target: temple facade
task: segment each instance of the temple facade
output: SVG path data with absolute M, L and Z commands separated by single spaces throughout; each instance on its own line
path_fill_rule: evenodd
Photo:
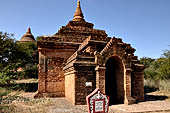
M 34 98 L 41 97 L 65 97 L 69 100 L 75 105 L 81 105 L 86 104 L 86 96 L 90 94 L 94 89 L 98 88 L 104 93 L 110 97 L 110 104 L 132 104 L 138 101 L 144 101 L 144 75 L 143 73 L 144 67 L 138 60 L 137 56 L 134 56 L 135 49 L 131 47 L 131 45 L 123 42 L 122 39 L 114 37 L 109 37 L 104 30 L 95 29 L 93 28 L 94 24 L 85 21 L 80 5 L 80 1 L 77 1 L 77 7 L 73 19 L 69 21 L 67 25 L 60 28 L 57 33 L 52 36 L 43 36 L 41 40 L 37 42 L 38 46 L 39 56 L 39 60 L 38 91 Z

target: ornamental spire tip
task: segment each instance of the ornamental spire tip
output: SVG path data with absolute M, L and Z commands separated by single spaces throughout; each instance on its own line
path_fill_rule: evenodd
M 81 9 L 80 0 L 78 0 L 77 3 L 77 7 L 75 12 L 74 15 L 73 21 L 85 21 L 84 18 L 83 14 Z

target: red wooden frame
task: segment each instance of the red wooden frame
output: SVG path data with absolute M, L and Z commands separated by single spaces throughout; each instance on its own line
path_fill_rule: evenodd
M 94 96 L 96 94 L 97 94 L 98 91 L 100 91 L 99 88 L 96 88 L 93 92 L 86 97 L 87 105 L 88 109 L 88 113 L 92 113 L 90 107 L 90 98 Z M 108 104 L 107 108 L 104 107 L 104 112 L 96 112 L 99 113 L 108 113 L 109 107 L 109 96 L 107 96 L 102 92 L 99 93 L 103 93 L 101 94 L 105 95 L 108 100 Z M 95 102 L 94 104 L 95 99 L 93 102 L 93 106 L 94 110 L 93 108 L 93 113 L 95 113 L 94 111 L 95 107 L 94 109 L 95 105 L 94 107 Z M 105 99 L 98 99 L 100 100 L 104 100 L 104 104 L 103 105 L 107 104 L 105 103 Z M 107 112 L 105 112 L 106 108 L 107 110 Z M 96 100 L 98 100 L 97 98 Z

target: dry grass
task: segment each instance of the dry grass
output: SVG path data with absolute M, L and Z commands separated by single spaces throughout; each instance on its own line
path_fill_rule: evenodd
M 28 79 L 18 80 L 14 81 L 17 83 L 38 83 L 38 79 L 30 78 L 32 79 Z
M 19 91 L 15 91 L 3 88 L 0 88 L 0 113 L 48 113 L 50 109 L 56 113 L 60 113 L 55 111 L 61 111 L 63 110 L 68 111 L 68 113 L 72 112 L 73 113 L 82 113 L 87 112 L 85 106 L 84 108 L 79 106 L 73 106 L 68 102 L 64 99 L 60 99 L 61 101 L 51 98 L 52 99 L 47 98 L 35 99 L 33 97 L 35 93 L 36 92 L 29 92 Z M 159 82 L 159 84 L 153 82 L 145 81 L 145 85 L 148 85 L 153 87 L 157 86 L 167 90 L 160 90 L 148 93 L 146 94 L 150 95 L 159 96 L 164 96 L 169 97 L 165 100 L 170 102 L 170 89 L 169 91 L 170 84 L 169 86 L 165 86 L 163 87 L 162 85 L 169 84 L 169 81 Z M 77 112 L 79 111 L 84 111 L 82 112 Z
M 46 107 L 50 105 L 50 99 L 43 98 L 41 99 L 33 99 L 33 97 L 34 93 L 26 93 L 22 91 L 13 91 L 7 95 L 2 96 L 1 99 L 0 105 L 1 107 L 0 112 L 5 113 L 45 113 L 46 111 Z M 28 96 L 29 95 L 31 96 Z
M 13 88 L 13 86 L 7 87 L 0 87 L 0 113 L 45 113 L 46 111 L 46 106 L 48 106 L 50 102 L 49 99 L 35 99 L 33 98 L 34 94 L 34 92 L 25 92 L 23 88 L 23 91 L 22 88 L 17 88 L 21 85 L 14 85 L 14 87 L 17 86 L 16 88 Z M 30 79 L 26 80 L 22 80 L 16 81 L 18 84 L 28 83 L 26 84 L 32 83 L 36 83 L 37 81 L 37 79 Z
M 148 87 L 157 89 L 161 90 L 170 91 L 170 80 L 145 80 L 144 82 L 145 86 L 149 86 Z

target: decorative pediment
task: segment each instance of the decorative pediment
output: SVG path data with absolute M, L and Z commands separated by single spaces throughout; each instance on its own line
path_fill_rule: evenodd
M 105 66 L 106 63 L 109 58 L 112 57 L 116 56 L 120 58 L 127 66 L 130 65 L 131 61 L 134 57 L 134 55 L 135 49 L 130 46 L 132 45 L 125 43 L 124 42 L 123 44 L 122 39 L 113 37 L 114 38 L 110 38 L 110 40 L 101 52 L 96 52 L 95 55 L 95 61 L 97 65 Z

